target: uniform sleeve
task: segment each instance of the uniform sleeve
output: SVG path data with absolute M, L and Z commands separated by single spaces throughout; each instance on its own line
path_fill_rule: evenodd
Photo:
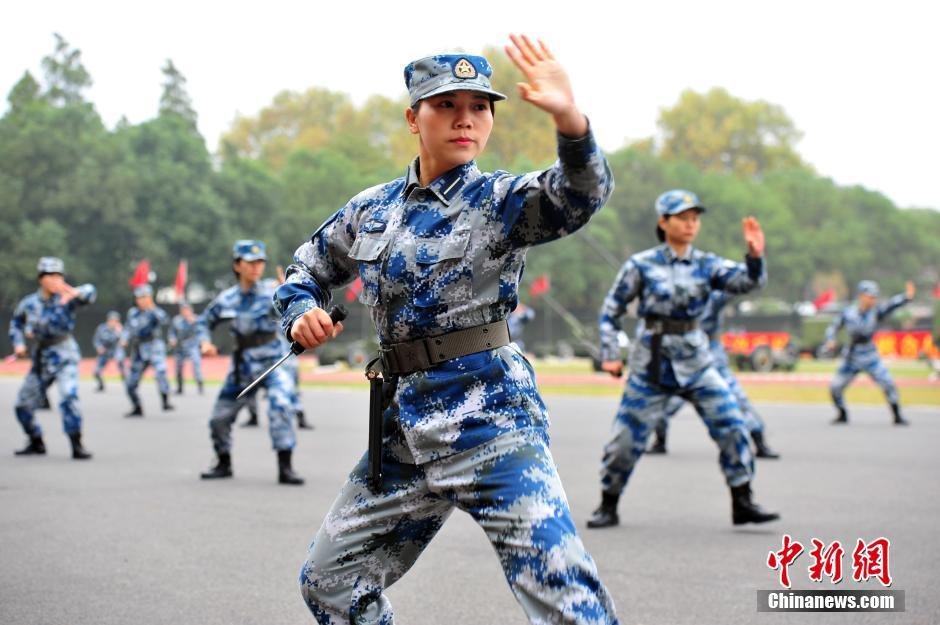
M 902 293 L 894 296 L 882 303 L 878 305 L 877 317 L 879 321 L 886 317 L 899 308 L 908 303 L 907 295 Z
M 355 240 L 362 205 L 354 198 L 331 217 L 311 236 L 310 240 L 299 247 L 294 254 L 294 263 L 287 268 L 285 283 L 279 286 L 274 293 L 274 307 L 281 317 L 282 330 L 288 338 L 290 329 L 296 319 L 315 307 L 325 308 L 331 302 L 331 289 L 340 287 L 351 282 L 358 272 L 357 262 L 348 256 Z
M 177 342 L 178 338 L 178 333 L 177 322 L 176 317 L 170 322 L 167 333 L 167 340 L 173 343 Z
M 90 304 L 95 302 L 97 297 L 97 291 L 94 285 L 87 283 L 77 287 L 78 294 L 74 299 L 69 302 L 69 307 L 73 308 Z
M 590 128 L 585 136 L 572 140 L 558 133 L 558 160 L 549 170 L 534 172 L 512 179 L 512 185 L 502 208 L 503 229 L 512 245 L 522 247 L 546 243 L 571 233 L 585 225 L 593 214 L 606 203 L 614 187 L 614 181 L 606 159 L 596 143 Z
M 93 347 L 97 350 L 104 348 L 103 335 L 106 326 L 103 324 L 99 324 L 97 327 L 93 336 Z
M 833 320 L 826 330 L 824 338 L 826 342 L 835 341 L 839 331 L 845 323 L 845 311 L 841 311 Z
M 131 339 L 135 332 L 136 321 L 135 308 L 130 308 L 125 316 L 126 321 L 122 329 L 120 337 L 120 343 L 123 345 L 127 345 Z
M 222 306 L 219 295 L 211 301 L 197 318 L 196 323 L 196 333 L 200 342 L 211 342 L 211 332 L 217 326 L 221 319 L 221 314 Z
M 642 282 L 639 268 L 632 258 L 624 264 L 606 297 L 601 308 L 599 318 L 599 332 L 601 347 L 601 352 L 600 356 L 602 361 L 619 360 L 620 354 L 617 335 L 622 329 L 620 319 L 624 315 L 627 306 L 639 293 Z
M 737 263 L 726 259 L 716 258 L 717 262 L 713 263 L 710 283 L 713 288 L 729 293 L 738 294 L 746 293 L 765 285 L 767 281 L 766 263 L 763 257 L 757 258 L 746 256 L 744 263 Z
M 26 307 L 23 300 L 18 305 L 11 319 L 9 327 L 9 335 L 11 343 L 14 347 L 21 346 L 25 346 L 26 342 L 25 332 L 26 320 Z

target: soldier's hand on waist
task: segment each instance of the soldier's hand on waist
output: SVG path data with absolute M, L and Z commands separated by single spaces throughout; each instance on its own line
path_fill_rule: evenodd
M 619 360 L 610 360 L 601 362 L 601 369 L 606 372 L 607 372 L 613 377 L 620 378 L 623 374 L 623 362 Z
M 25 345 L 20 344 L 14 346 L 14 356 L 20 359 L 25 358 L 29 355 Z
M 200 344 L 200 351 L 202 355 L 207 356 L 214 356 L 218 355 L 218 350 L 216 346 L 212 343 L 208 341 L 202 341 Z
M 344 330 L 341 322 L 334 324 L 327 312 L 321 308 L 314 308 L 295 320 L 291 327 L 290 338 L 306 349 L 311 349 L 319 346 L 339 335 Z

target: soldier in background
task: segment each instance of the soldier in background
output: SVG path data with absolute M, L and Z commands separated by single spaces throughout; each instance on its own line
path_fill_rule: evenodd
M 193 374 L 196 381 L 199 395 L 203 393 L 203 376 L 197 322 L 191 305 L 183 301 L 179 308 L 179 312 L 171 321 L 168 332 L 168 342 L 174 356 L 177 387 L 177 394 L 183 394 L 184 370 L 185 361 L 189 360 L 192 364 Z
M 662 193 L 653 205 L 657 216 L 657 236 L 663 244 L 632 256 L 622 267 L 601 308 L 599 324 L 602 369 L 619 378 L 623 369 L 616 337 L 629 302 L 639 299 L 638 314 L 643 321 L 642 332 L 637 334 L 630 358 L 630 371 L 618 413 L 613 422 L 611 437 L 604 447 L 602 463 L 601 502 L 588 521 L 588 527 L 599 528 L 618 525 L 617 504 L 635 466 L 644 453 L 650 431 L 660 419 L 669 397 L 680 396 L 694 405 L 720 451 L 719 464 L 731 492 L 733 524 L 762 523 L 780 518 L 776 513 L 767 512 L 752 501 L 751 484 L 755 472 L 743 416 L 732 392 L 714 365 L 707 336 L 699 324 L 713 289 L 743 294 L 765 283 L 764 236 L 757 220 L 750 216 L 741 222 L 747 251 L 744 263 L 736 263 L 692 247 L 700 227 L 699 215 L 706 211 L 693 193 L 678 189 Z
M 219 323 L 228 322 L 235 341 L 232 364 L 213 408 L 209 424 L 213 447 L 217 457 L 216 465 L 201 474 L 202 479 L 220 479 L 233 477 L 231 457 L 232 440 L 231 430 L 238 411 L 247 402 L 246 398 L 236 399 L 241 390 L 283 356 L 283 340 L 279 333 L 280 317 L 273 304 L 274 286 L 261 280 L 267 260 L 264 243 L 256 240 L 238 240 L 233 247 L 232 269 L 238 280 L 238 284 L 223 291 L 205 308 L 198 321 L 201 346 L 204 355 L 216 355 L 218 349 L 210 342 L 211 332 Z M 292 468 L 292 451 L 296 444 L 296 436 L 292 426 L 294 382 L 288 371 L 282 367 L 273 371 L 253 394 L 264 387 L 268 401 L 269 434 L 278 459 L 278 480 L 280 484 L 300 485 L 305 482 Z
M 168 317 L 165 311 L 156 305 L 153 299 L 153 289 L 148 283 L 134 288 L 135 306 L 128 310 L 126 321 L 122 336 L 122 346 L 127 352 L 130 361 L 129 372 L 126 382 L 126 390 L 132 405 L 132 410 L 124 416 L 131 417 L 143 417 L 143 411 L 137 390 L 142 376 L 148 367 L 152 366 L 155 372 L 164 412 L 175 409 L 169 402 L 170 387 L 167 376 L 166 359 L 166 347 L 163 337 L 163 331 L 168 322 Z
M 46 454 L 41 428 L 35 418 L 35 413 L 45 389 L 54 382 L 58 383 L 63 427 L 72 447 L 72 459 L 91 459 L 92 454 L 85 449 L 82 442 L 82 418 L 78 403 L 78 364 L 81 358 L 78 345 L 72 335 L 75 324 L 75 311 L 80 306 L 92 303 L 96 297 L 96 288 L 88 283 L 75 288 L 64 281 L 64 261 L 55 257 L 42 257 L 37 264 L 39 289 L 21 300 L 16 308 L 10 323 L 10 338 L 16 358 L 26 358 L 28 354 L 27 341 L 34 342 L 32 353 L 32 366 L 17 395 L 14 407 L 15 414 L 29 440 L 27 446 L 14 453 L 19 456 Z
M 890 374 L 880 358 L 873 336 L 880 322 L 894 311 L 913 299 L 916 289 L 913 282 L 907 281 L 904 293 L 896 295 L 884 302 L 878 303 L 879 287 L 872 280 L 862 280 L 857 287 L 857 302 L 846 307 L 833 321 L 826 331 L 826 347 L 831 353 L 835 348 L 837 335 L 840 329 L 845 328 L 849 344 L 843 350 L 844 360 L 831 381 L 830 388 L 832 400 L 838 412 L 833 424 L 848 424 L 848 415 L 843 396 L 844 390 L 858 373 L 865 372 L 880 386 L 891 408 L 895 425 L 909 425 L 901 413 L 897 388 Z
M 98 325 L 93 336 L 93 345 L 97 353 L 94 375 L 97 383 L 96 392 L 102 392 L 105 388 L 102 373 L 109 361 L 114 360 L 119 372 L 122 381 L 126 381 L 125 362 L 124 351 L 121 346 L 121 338 L 123 330 L 120 313 L 114 309 L 106 314 L 106 321 Z
M 780 456 L 766 444 L 764 435 L 765 425 L 759 414 L 747 396 L 743 388 L 732 371 L 727 353 L 721 340 L 722 328 L 721 312 L 732 297 L 724 291 L 715 290 L 710 293 L 706 309 L 699 321 L 701 328 L 708 337 L 714 365 L 736 398 L 744 419 L 745 425 L 755 446 L 755 454 L 757 458 L 776 459 Z M 656 454 L 665 454 L 668 422 L 687 402 L 676 394 L 667 401 L 663 417 L 654 429 L 654 440 L 647 453 Z

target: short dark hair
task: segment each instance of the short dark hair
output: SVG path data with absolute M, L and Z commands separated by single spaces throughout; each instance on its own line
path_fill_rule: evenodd
M 665 242 L 666 238 L 664 230 L 657 223 L 656 228 L 656 233 L 657 239 L 661 242 Z M 672 215 L 663 215 L 662 218 L 668 220 Z

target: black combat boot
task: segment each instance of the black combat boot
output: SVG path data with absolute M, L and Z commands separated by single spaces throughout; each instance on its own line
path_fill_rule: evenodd
M 780 456 L 766 444 L 763 434 L 763 431 L 751 431 L 751 437 L 755 445 L 756 452 L 755 454 L 757 458 L 774 459 L 778 459 Z
M 249 420 L 241 424 L 240 427 L 256 427 L 259 425 L 258 416 L 256 411 L 250 410 L 249 413 Z
M 587 528 L 601 528 L 619 525 L 619 518 L 616 510 L 619 499 L 619 495 L 613 495 L 602 492 L 602 501 L 600 505 L 592 514 L 587 523 Z
M 764 510 L 757 504 L 752 501 L 751 497 L 752 495 L 749 482 L 739 486 L 731 488 L 733 525 L 752 523 L 758 524 L 780 519 L 779 513 L 768 512 Z
M 96 392 L 103 392 L 105 389 L 102 377 L 98 374 L 96 373 L 94 377 L 95 377 L 97 384 L 96 388 Z
M 182 395 L 183 393 L 183 377 L 180 373 L 177 377 L 177 385 L 176 394 L 178 395 Z
M 297 425 L 299 429 L 311 430 L 315 428 L 306 420 L 304 411 L 300 410 L 296 412 Z
M 174 406 L 169 403 L 168 394 L 161 393 L 162 403 L 162 407 L 163 411 L 174 411 Z
M 848 424 L 848 418 L 847 411 L 843 408 L 838 408 L 838 414 L 836 418 L 831 422 L 834 425 Z
M 28 444 L 23 448 L 14 452 L 17 456 L 32 455 L 46 455 L 46 450 L 42 436 L 30 436 Z
M 140 403 L 136 402 L 133 404 L 131 412 L 125 414 L 124 417 L 143 417 L 144 415 L 143 411 Z
M 229 452 L 218 452 L 218 457 L 217 464 L 206 472 L 201 473 L 201 479 L 211 479 L 230 478 L 234 475 L 231 466 L 231 457 Z
M 905 426 L 910 425 L 910 422 L 905 419 L 901 414 L 899 405 L 895 403 L 891 403 L 891 407 L 894 419 L 893 421 L 894 425 Z
M 87 449 L 83 447 L 81 439 L 81 433 L 75 433 L 68 435 L 71 442 L 72 450 L 72 458 L 78 460 L 92 459 L 93 455 Z
M 667 452 L 666 446 L 667 430 L 667 426 L 665 419 L 661 419 L 654 429 L 654 440 L 651 446 L 646 453 L 651 454 L 666 454 Z
M 279 484 L 302 485 L 304 481 L 292 468 L 292 450 L 278 450 L 277 454 L 279 471 L 278 480 Z

